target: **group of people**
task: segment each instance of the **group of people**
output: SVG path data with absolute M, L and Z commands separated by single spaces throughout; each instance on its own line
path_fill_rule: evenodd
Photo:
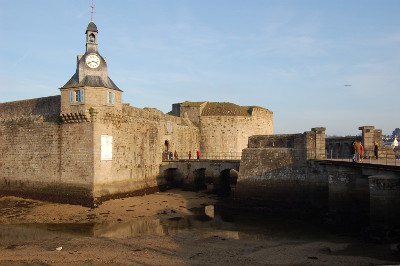
M 197 160 L 201 159 L 200 158 L 200 153 L 198 149 L 196 153 L 197 157 Z M 191 151 L 189 151 L 188 156 L 189 160 L 190 160 L 192 156 Z
M 173 154 L 172 151 L 165 151 L 164 156 L 164 160 L 179 160 L 178 154 L 176 150 L 175 150 Z M 199 150 L 197 150 L 196 154 L 197 156 L 198 161 L 200 158 L 200 154 Z M 190 160 L 192 156 L 191 151 L 189 151 L 188 156 L 189 160 Z
M 353 141 L 351 148 L 352 158 L 353 162 L 363 162 L 364 156 L 364 147 L 360 141 Z M 378 159 L 378 146 L 376 142 L 375 141 L 374 148 L 374 154 L 377 161 Z
M 359 141 L 353 141 L 352 146 L 352 158 L 353 162 L 363 162 L 364 156 L 364 148 L 361 142 Z
M 174 160 L 172 159 L 178 160 L 178 154 L 176 150 L 175 151 L 173 154 L 172 151 L 165 151 L 164 156 L 164 160 Z

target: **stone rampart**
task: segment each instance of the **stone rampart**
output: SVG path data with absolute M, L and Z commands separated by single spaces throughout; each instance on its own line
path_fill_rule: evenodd
M 12 194 L 89 205 L 93 204 L 93 200 L 109 197 L 118 194 L 130 193 L 150 189 L 157 189 L 158 185 L 159 168 L 165 149 L 182 151 L 197 150 L 200 146 L 199 129 L 188 119 L 167 115 L 156 109 L 150 108 L 141 109 L 123 105 L 123 111 L 119 114 L 104 108 L 90 114 L 90 119 L 83 119 L 79 116 L 67 115 L 60 117 L 60 96 L 0 104 L 0 151 L 3 157 L 0 163 L 1 193 Z M 102 149 L 101 139 L 103 135 L 112 137 L 112 158 L 104 161 L 101 156 Z
M 198 128 L 194 126 L 190 120 L 164 114 L 159 110 L 151 108 L 138 109 L 124 104 L 122 117 L 119 123 L 104 122 L 95 124 L 94 135 L 94 197 L 99 199 L 117 194 L 121 194 L 158 187 L 157 177 L 159 176 L 159 168 L 163 158 L 163 154 L 166 148 L 167 141 L 169 151 L 185 151 L 199 149 L 199 132 Z M 109 161 L 101 160 L 100 156 L 101 152 L 101 146 L 100 139 L 103 134 L 113 136 L 113 158 Z
M 317 151 L 326 144 L 320 141 L 321 135 L 325 135 L 324 128 L 319 128 L 322 130 L 315 130 L 301 134 L 274 135 L 260 136 L 250 136 L 249 141 L 248 148 L 243 150 L 235 196 L 240 199 L 248 201 L 276 203 L 277 201 L 281 204 L 299 203 L 310 204 L 323 197 L 326 190 L 326 182 L 321 180 L 319 176 L 309 175 L 310 169 L 308 162 L 309 159 L 314 159 L 319 156 Z
M 246 149 L 248 142 L 248 138 L 253 135 L 261 135 L 272 134 L 273 132 L 272 112 L 265 109 L 258 108 L 253 111 L 252 115 L 246 116 L 200 116 L 200 129 L 201 135 L 200 148 L 202 153 L 232 153 L 232 152 L 240 154 L 245 147 Z
M 0 103 L 0 118 L 1 120 L 13 118 L 18 117 L 27 117 L 33 115 L 43 115 L 41 116 L 50 115 L 58 115 L 60 112 L 60 95 L 56 96 L 53 96 L 41 98 L 10 102 Z
M 91 136 L 90 129 L 86 124 L 75 124 L 67 126 L 63 125 L 59 119 L 60 105 L 60 96 L 50 97 L 0 104 L 1 113 L 0 118 L 0 153 L 2 157 L 0 164 L 0 191 L 4 194 L 18 195 L 44 199 L 85 204 L 90 204 L 91 192 L 91 179 L 92 163 L 91 149 L 87 149 L 87 143 Z
M 194 123 L 200 130 L 200 154 L 206 158 L 213 159 L 226 159 L 239 158 L 243 149 L 247 147 L 248 136 L 260 134 L 264 135 L 273 133 L 273 113 L 267 109 L 255 106 L 240 106 L 232 103 L 224 102 L 191 102 L 187 101 L 179 104 L 173 104 L 171 114 L 175 116 L 185 117 Z

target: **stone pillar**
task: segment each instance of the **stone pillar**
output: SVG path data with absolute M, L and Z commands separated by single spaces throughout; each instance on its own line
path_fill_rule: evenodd
M 381 175 L 371 176 L 369 178 L 370 206 L 370 218 L 371 224 L 376 224 L 390 226 L 400 226 L 400 179 L 397 177 L 392 177 Z
M 325 134 L 326 128 L 324 127 L 315 127 L 317 128 L 312 128 L 312 131 L 315 132 L 315 159 L 326 159 L 326 151 L 325 138 Z
M 379 148 L 383 146 L 382 131 L 381 129 L 375 129 L 374 132 L 374 144 L 375 142 L 377 143 Z
M 362 144 L 363 142 L 365 156 L 367 156 L 367 155 L 371 156 L 373 155 L 374 147 L 374 141 L 375 127 L 373 126 L 363 126 L 358 128 L 360 129 L 358 130 L 362 130 Z

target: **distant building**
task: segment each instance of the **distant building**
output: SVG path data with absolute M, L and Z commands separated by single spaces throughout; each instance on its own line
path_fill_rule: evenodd
M 391 145 L 392 148 L 398 147 L 398 141 L 395 137 Z

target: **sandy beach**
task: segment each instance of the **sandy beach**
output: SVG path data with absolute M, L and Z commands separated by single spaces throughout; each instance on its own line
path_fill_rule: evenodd
M 149 195 L 107 201 L 93 209 L 76 205 L 58 204 L 13 197 L 0 197 L 0 265 L 355 265 L 400 264 L 400 257 L 397 243 L 384 243 L 376 244 L 359 242 L 357 239 L 339 235 L 328 239 L 310 238 L 298 232 L 291 237 L 277 235 L 271 228 L 271 236 L 266 233 L 257 237 L 249 231 L 244 231 L 234 223 L 224 221 L 213 215 L 213 206 L 217 201 L 216 197 L 205 194 L 178 190 L 173 190 Z M 202 219 L 186 219 L 205 206 L 210 206 Z

